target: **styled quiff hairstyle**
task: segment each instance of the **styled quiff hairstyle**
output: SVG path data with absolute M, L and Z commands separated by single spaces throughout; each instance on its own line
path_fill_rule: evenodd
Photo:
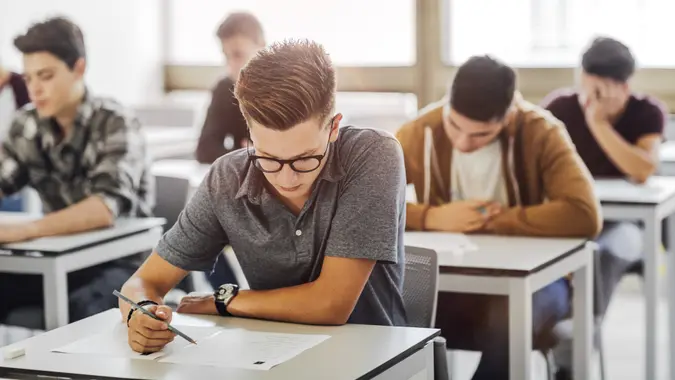
M 234 92 L 240 106 L 241 111 L 250 126 L 253 121 L 267 128 L 283 131 L 308 120 L 315 118 L 323 122 L 335 108 L 336 76 L 332 61 L 321 44 L 308 40 L 286 40 L 274 43 L 258 52 L 241 71 Z

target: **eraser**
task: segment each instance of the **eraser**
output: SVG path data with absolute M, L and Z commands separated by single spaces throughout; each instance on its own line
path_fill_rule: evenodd
M 12 359 L 25 355 L 25 349 L 23 348 L 12 347 L 8 347 L 4 349 L 3 350 L 3 357 L 6 359 Z

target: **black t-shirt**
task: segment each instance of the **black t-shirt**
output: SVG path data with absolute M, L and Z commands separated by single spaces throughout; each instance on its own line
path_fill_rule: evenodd
M 245 147 L 240 143 L 248 138 L 248 131 L 246 121 L 240 111 L 238 102 L 233 93 L 235 82 L 231 79 L 227 77 L 218 82 L 212 92 L 212 98 L 206 116 L 195 154 L 198 162 L 211 164 L 219 157 L 234 150 Z
M 594 177 L 623 177 L 624 173 L 613 163 L 598 143 L 587 125 L 585 117 L 576 92 L 565 90 L 555 92 L 547 97 L 542 106 L 551 112 L 555 117 L 563 122 L 580 156 Z M 614 129 L 629 143 L 635 145 L 641 137 L 651 134 L 662 134 L 666 120 L 665 107 L 658 100 L 647 96 L 631 95 L 625 110 L 621 116 L 613 125 Z

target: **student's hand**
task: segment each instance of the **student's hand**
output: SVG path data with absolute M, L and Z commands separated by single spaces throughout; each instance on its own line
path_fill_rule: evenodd
M 195 314 L 218 315 L 218 311 L 215 305 L 215 298 L 213 294 L 207 293 L 191 293 L 182 298 L 177 310 L 178 313 Z
M 427 229 L 432 230 L 450 232 L 470 232 L 480 230 L 490 218 L 496 215 L 502 211 L 502 207 L 498 204 L 494 202 L 472 200 L 451 202 L 445 205 L 431 208 L 428 212 L 426 222 Z
M 36 237 L 36 232 L 33 224 L 27 223 L 25 224 L 0 224 L 0 243 L 11 243 L 20 242 L 32 239 Z
M 599 125 L 608 125 L 612 112 L 621 107 L 620 89 L 618 85 L 608 80 L 598 80 L 587 95 L 586 102 L 584 106 L 584 112 L 587 123 L 591 127 L 596 127 Z
M 175 334 L 168 329 L 168 325 L 172 318 L 172 311 L 170 307 L 164 305 L 160 306 L 153 305 L 145 308 L 149 311 L 152 312 L 163 321 L 156 320 L 137 310 L 133 313 L 129 322 L 128 333 L 128 342 L 130 347 L 135 351 L 141 353 L 151 353 L 159 351 L 167 344 L 174 340 Z

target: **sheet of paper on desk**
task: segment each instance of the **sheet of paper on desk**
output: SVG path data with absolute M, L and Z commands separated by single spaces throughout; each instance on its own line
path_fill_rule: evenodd
M 183 348 L 178 352 L 161 357 L 158 361 L 168 363 L 202 365 L 221 367 L 261 370 L 269 370 L 275 366 L 291 359 L 331 337 L 326 335 L 304 334 L 291 334 L 258 332 L 239 329 L 228 329 L 200 341 L 195 345 L 191 345 Z
M 405 234 L 404 244 L 410 246 L 431 249 L 440 254 L 447 252 L 457 253 L 461 253 L 478 250 L 478 248 L 466 235 L 459 233 L 427 232 L 409 232 Z
M 76 341 L 65 346 L 54 349 L 51 351 L 69 354 L 96 355 L 111 357 L 126 358 L 144 360 L 152 360 L 181 351 L 184 347 L 191 344 L 178 336 L 161 351 L 151 354 L 146 355 L 140 354 L 132 350 L 129 346 L 127 338 L 127 327 L 121 323 L 110 328 L 107 328 L 95 335 Z M 175 325 L 178 329 L 199 342 L 211 336 L 219 333 L 223 330 L 221 327 L 195 326 L 181 326 Z

